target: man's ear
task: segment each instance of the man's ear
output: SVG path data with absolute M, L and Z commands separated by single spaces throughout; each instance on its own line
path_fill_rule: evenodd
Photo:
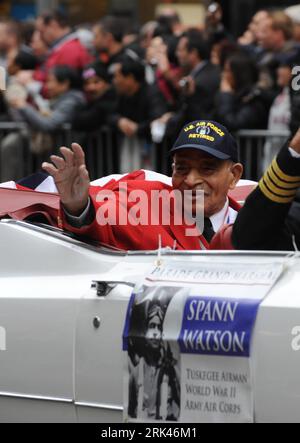
M 235 189 L 243 174 L 244 170 L 243 165 L 240 163 L 236 163 L 232 165 L 231 170 L 232 176 L 232 180 L 230 186 L 230 190 L 234 190 Z

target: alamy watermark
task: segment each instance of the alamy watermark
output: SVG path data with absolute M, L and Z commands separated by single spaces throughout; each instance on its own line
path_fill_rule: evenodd
M 182 192 L 179 190 L 153 190 L 147 192 L 143 190 L 136 190 L 128 191 L 128 182 L 121 182 L 117 192 L 109 190 L 103 190 L 98 193 L 96 197 L 97 204 L 100 204 L 96 214 L 96 219 L 99 226 L 130 226 L 134 227 L 141 226 L 185 226 L 185 236 L 190 237 L 199 236 L 204 231 L 204 192 L 201 190 L 194 191 L 188 190 Z
M 295 66 L 292 70 L 292 75 L 293 77 L 291 86 L 292 86 L 293 91 L 297 92 L 300 91 L 300 66 Z
M 300 351 L 300 326 L 295 326 L 292 330 L 291 335 L 292 333 L 293 338 L 291 344 L 292 349 L 296 352 Z

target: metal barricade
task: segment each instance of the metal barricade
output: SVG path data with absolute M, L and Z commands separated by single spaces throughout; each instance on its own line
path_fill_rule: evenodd
M 290 132 L 288 131 L 249 130 L 241 130 L 236 135 L 238 143 L 240 160 L 244 166 L 244 178 L 246 179 L 258 181 L 261 177 L 272 159 L 276 156 L 280 149 L 290 136 Z
M 72 141 L 81 144 L 85 152 L 87 166 L 92 180 L 95 180 L 101 177 L 113 174 L 114 173 L 118 173 L 118 141 L 114 132 L 108 127 L 101 127 L 98 131 L 90 133 L 76 132 L 71 132 Z
M 19 170 L 19 175 L 27 175 L 31 170 L 29 163 L 29 141 L 27 135 L 27 127 L 25 123 L 4 122 L 0 122 L 0 175 L 1 181 L 7 181 L 15 178 L 9 176 L 9 171 L 13 162 L 16 164 Z M 10 149 L 14 143 L 14 140 L 18 150 L 17 154 L 14 149 Z
M 100 128 L 99 131 L 91 133 L 80 133 L 72 131 L 71 124 L 64 124 L 60 129 L 50 134 L 42 134 L 40 140 L 41 148 L 39 153 L 32 153 L 32 147 L 34 134 L 25 123 L 0 122 L 0 182 L 11 180 L 16 180 L 34 173 L 40 170 L 43 162 L 49 159 L 52 154 L 59 154 L 59 148 L 63 146 L 71 147 L 72 142 L 76 142 L 82 145 L 86 155 L 87 163 L 92 180 L 100 177 L 118 172 L 118 145 L 116 137 L 113 131 L 107 127 Z M 5 152 L 4 153 L 8 138 L 13 139 L 12 145 L 17 145 L 17 149 Z M 47 147 L 43 145 L 43 141 L 48 137 L 52 143 L 47 142 Z M 11 174 L 9 172 L 17 169 L 17 172 Z M 7 164 L 11 161 L 13 165 Z
M 8 134 L 19 134 L 19 138 L 21 157 L 20 157 L 22 177 L 37 172 L 41 167 L 42 162 L 48 159 L 51 154 L 58 154 L 60 146 L 70 146 L 72 142 L 77 142 L 83 146 L 86 156 L 87 164 L 92 180 L 118 172 L 119 165 L 118 138 L 115 132 L 108 127 L 103 127 L 92 133 L 74 132 L 69 124 L 63 125 L 63 127 L 51 135 L 53 148 L 45 151 L 38 155 L 31 153 L 32 134 L 25 123 L 13 123 L 1 122 L 0 127 L 0 147 Z M 235 134 L 239 147 L 240 159 L 244 166 L 245 171 L 244 175 L 245 179 L 259 180 L 268 165 L 268 150 L 274 153 L 274 157 L 290 135 L 289 131 L 243 130 Z M 168 154 L 170 149 L 170 141 L 166 140 L 159 145 L 154 145 L 152 155 L 154 170 L 170 176 L 171 160 Z M 0 171 L 6 170 L 3 161 L 1 148 L 0 157 Z M 21 177 L 9 177 L 12 181 Z M 8 177 L 0 177 L 1 182 Z

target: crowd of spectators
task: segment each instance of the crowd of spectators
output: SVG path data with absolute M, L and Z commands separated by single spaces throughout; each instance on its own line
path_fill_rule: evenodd
M 107 16 L 92 24 L 72 28 L 65 13 L 59 10 L 41 15 L 32 23 L 18 23 L 9 19 L 0 19 L 0 65 L 7 69 L 7 89 L 0 96 L 0 122 L 26 122 L 26 132 L 11 132 L 1 139 L 1 180 L 20 179 L 22 156 L 20 138 L 29 137 L 32 154 L 49 154 L 54 148 L 52 136 L 66 123 L 72 125 L 73 130 L 83 135 L 80 140 L 104 126 L 109 126 L 117 141 L 115 172 L 126 172 L 136 169 L 152 167 L 152 144 L 173 143 L 184 123 L 201 119 L 214 119 L 234 132 L 244 129 L 297 130 L 300 120 L 300 95 L 292 87 L 293 67 L 300 65 L 300 6 L 278 11 L 260 11 L 256 13 L 244 34 L 236 40 L 223 25 L 221 8 L 216 2 L 208 7 L 205 26 L 187 27 L 173 8 L 166 8 L 155 20 L 138 27 L 119 17 Z M 267 143 L 265 147 L 266 165 L 281 147 Z

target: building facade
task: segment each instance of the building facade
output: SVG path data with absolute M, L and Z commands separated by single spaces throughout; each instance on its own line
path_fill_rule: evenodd
M 139 23 L 143 23 L 154 18 L 156 9 L 159 4 L 174 5 L 190 5 L 209 4 L 212 0 L 105 0 L 0 0 L 0 16 L 9 16 L 14 18 L 23 20 L 34 17 L 38 13 L 58 6 L 66 8 L 70 14 L 73 24 L 88 22 L 93 22 L 99 19 L 104 15 L 109 13 L 113 13 L 130 18 Z M 264 8 L 283 8 L 295 4 L 295 0 L 218 0 L 223 6 L 225 17 L 225 23 L 234 35 L 240 35 L 244 30 L 255 11 Z

